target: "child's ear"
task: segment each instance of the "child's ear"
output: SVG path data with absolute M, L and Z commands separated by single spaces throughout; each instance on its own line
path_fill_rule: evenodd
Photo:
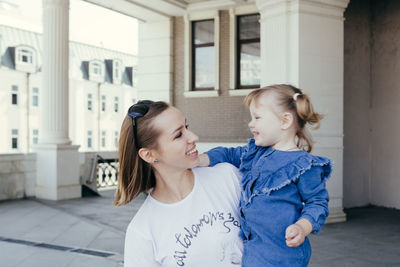
M 281 129 L 284 130 L 288 129 L 293 123 L 294 119 L 292 113 L 288 112 L 285 112 L 281 118 Z
M 155 152 L 147 148 L 140 148 L 138 152 L 138 154 L 142 160 L 150 164 L 153 164 L 156 159 L 155 154 Z

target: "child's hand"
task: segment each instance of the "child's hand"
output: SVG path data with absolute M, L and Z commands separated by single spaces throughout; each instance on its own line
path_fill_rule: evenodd
M 286 228 L 286 235 L 285 237 L 287 246 L 292 247 L 296 247 L 300 245 L 304 242 L 306 236 L 307 236 L 311 233 L 312 229 L 312 224 L 306 219 L 301 218 L 303 219 L 298 220 L 296 223 L 291 225 Z
M 203 153 L 199 155 L 199 160 L 198 167 L 205 167 L 209 166 L 210 163 L 208 155 L 205 153 Z
M 300 245 L 304 242 L 306 236 L 303 229 L 299 226 L 299 225 L 293 224 L 286 228 L 286 234 L 285 239 L 286 237 L 286 242 L 287 246 L 292 247 L 296 247 Z

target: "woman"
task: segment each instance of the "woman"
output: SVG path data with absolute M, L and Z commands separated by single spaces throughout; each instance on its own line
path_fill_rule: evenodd
M 122 125 L 119 147 L 120 168 L 118 188 L 114 205 L 123 205 L 129 202 L 142 192 L 150 193 L 128 227 L 125 242 L 125 267 L 141 266 L 241 266 L 242 242 L 238 235 L 240 227 L 237 211 L 240 192 L 239 171 L 231 165 L 224 163 L 211 168 L 193 168 L 198 165 L 199 159 L 195 143 L 199 138 L 188 129 L 185 118 L 179 110 L 163 102 L 141 101 L 131 107 Z

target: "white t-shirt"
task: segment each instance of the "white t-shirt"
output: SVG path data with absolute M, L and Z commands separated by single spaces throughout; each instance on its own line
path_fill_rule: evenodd
M 193 168 L 194 178 L 194 186 L 192 192 L 184 199 L 174 204 L 165 204 L 156 200 L 149 195 L 129 225 L 126 233 L 124 257 L 125 267 L 151 267 L 156 266 L 175 267 L 182 266 L 205 267 L 225 267 L 240 266 L 243 248 L 242 241 L 238 235 L 240 228 L 238 212 L 238 207 L 240 195 L 240 183 L 241 175 L 235 167 L 227 163 L 222 163 L 213 167 Z

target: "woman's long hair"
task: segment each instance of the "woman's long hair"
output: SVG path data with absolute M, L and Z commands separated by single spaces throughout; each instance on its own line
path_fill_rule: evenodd
M 142 117 L 136 118 L 136 137 L 133 128 L 133 119 L 128 115 L 126 115 L 121 127 L 119 143 L 119 164 L 118 185 L 115 197 L 114 204 L 116 206 L 124 205 L 128 203 L 142 192 L 146 192 L 153 187 L 154 187 L 156 182 L 154 172 L 151 165 L 140 158 L 138 154 L 139 148 L 148 148 L 150 149 L 157 148 L 157 140 L 161 132 L 153 123 L 154 118 L 166 110 L 170 106 L 164 102 L 142 101 L 149 103 L 147 113 Z M 133 105 L 130 110 L 135 108 Z

